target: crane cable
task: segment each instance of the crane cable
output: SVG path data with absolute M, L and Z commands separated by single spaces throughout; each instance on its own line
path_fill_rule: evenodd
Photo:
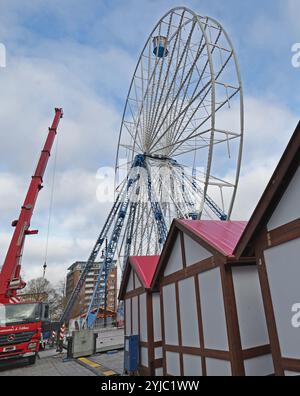
M 51 185 L 51 193 L 50 198 L 49 211 L 47 229 L 46 239 L 45 252 L 44 262 L 43 269 L 43 278 L 45 278 L 47 266 L 48 254 L 49 243 L 50 231 L 52 215 L 53 210 L 54 196 L 54 190 L 56 174 L 57 166 L 58 146 L 58 134 L 56 138 L 56 139 L 54 159 L 53 171 Z

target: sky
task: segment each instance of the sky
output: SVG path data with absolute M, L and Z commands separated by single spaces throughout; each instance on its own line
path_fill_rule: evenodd
M 6 46 L 6 67 L 0 69 L 0 263 L 3 262 L 12 232 L 11 221 L 18 217 L 20 207 L 47 132 L 54 115 L 54 107 L 64 107 L 64 117 L 59 127 L 56 177 L 54 187 L 54 202 L 49 241 L 47 278 L 55 284 L 64 279 L 67 269 L 74 261 L 87 259 L 110 208 L 109 203 L 99 203 L 96 190 L 99 186 L 98 168 L 114 166 L 117 141 L 125 100 L 137 60 L 147 38 L 156 23 L 171 8 L 182 5 L 186 6 L 203 16 L 207 15 L 219 20 L 229 33 L 237 53 L 241 69 L 245 98 L 245 142 L 241 176 L 234 212 L 234 219 L 248 220 L 300 118 L 300 69 L 292 66 L 292 45 L 300 42 L 300 0 L 254 0 L 247 2 L 236 0 L 187 0 L 180 3 L 168 0 L 53 0 L 46 2 L 42 0 L 0 0 L 0 42 Z M 45 187 L 40 194 L 32 222 L 32 228 L 40 231 L 39 235 L 27 238 L 23 259 L 23 277 L 28 280 L 40 276 L 44 262 L 54 160 L 52 156 L 44 181 Z

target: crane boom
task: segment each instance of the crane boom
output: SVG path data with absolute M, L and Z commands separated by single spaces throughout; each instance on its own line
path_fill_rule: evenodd
M 26 236 L 29 235 L 37 234 L 38 230 L 30 230 L 30 223 L 39 192 L 42 188 L 43 178 L 48 162 L 53 144 L 57 133 L 57 129 L 60 120 L 63 116 L 63 110 L 60 108 L 56 108 L 54 119 L 52 125 L 49 129 L 48 135 L 42 151 L 34 174 L 32 177 L 30 185 L 18 219 L 11 224 L 15 228 L 0 275 L 0 302 L 6 302 L 6 300 L 17 295 L 17 290 L 22 289 L 26 284 L 21 278 L 20 274 L 21 270 L 21 260 Z

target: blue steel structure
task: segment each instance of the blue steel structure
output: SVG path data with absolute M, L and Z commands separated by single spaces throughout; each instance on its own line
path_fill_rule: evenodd
M 69 300 L 61 318 L 61 324 L 68 320 L 74 306 L 78 299 L 81 290 L 84 284 L 86 277 L 97 257 L 105 240 L 108 239 L 108 245 L 105 251 L 103 260 L 85 319 L 86 325 L 90 328 L 94 327 L 100 308 L 104 305 L 105 292 L 109 276 L 113 266 L 113 261 L 116 254 L 118 244 L 127 214 L 129 214 L 125 252 L 125 259 L 129 255 L 133 231 L 134 217 L 138 203 L 138 201 L 131 198 L 139 187 L 139 182 L 141 179 L 141 170 L 147 172 L 148 197 L 157 226 L 157 232 L 159 236 L 159 242 L 162 247 L 167 237 L 167 228 L 160 204 L 154 195 L 152 188 L 151 176 L 145 160 L 145 155 L 137 155 L 133 163 L 125 188 L 117 198 L 84 268 L 77 284 Z
M 152 184 L 152 180 L 150 170 L 146 160 L 147 155 L 136 155 L 125 187 L 117 198 L 112 208 L 86 264 L 82 272 L 79 280 L 70 298 L 61 318 L 61 323 L 67 321 L 71 313 L 73 307 L 77 301 L 87 275 L 96 260 L 105 240 L 108 239 L 108 244 L 105 250 L 103 260 L 84 322 L 88 328 L 93 328 L 96 322 L 100 308 L 104 306 L 105 294 L 110 273 L 113 268 L 113 263 L 122 231 L 124 228 L 126 217 L 128 216 L 126 223 L 125 248 L 124 261 L 130 253 L 136 213 L 139 202 L 137 198 L 141 179 L 141 174 L 148 176 L 146 181 L 148 194 L 148 200 L 151 206 L 152 214 L 156 222 L 158 239 L 159 243 L 162 247 L 166 239 L 168 230 L 161 205 L 155 194 Z M 227 220 L 227 216 L 212 199 L 206 196 L 205 201 L 207 205 L 220 220 Z M 199 213 L 193 212 L 188 214 L 188 217 L 195 220 L 198 219 Z M 185 189 L 183 181 L 182 187 L 184 200 L 185 199 L 187 203 L 191 199 L 184 193 Z M 199 193 L 200 189 L 195 183 L 194 187 Z M 195 206 L 195 203 L 189 202 L 189 206 Z M 171 162 L 177 165 L 176 161 Z

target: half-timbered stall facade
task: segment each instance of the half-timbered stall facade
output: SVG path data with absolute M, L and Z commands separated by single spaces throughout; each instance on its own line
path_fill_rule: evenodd
M 245 222 L 200 221 L 175 220 L 172 225 L 153 280 L 153 290 L 160 288 L 162 320 L 163 362 L 164 376 L 195 376 L 270 375 L 274 373 L 268 334 L 255 258 L 236 260 L 232 254 L 246 226 Z
M 152 376 L 158 376 L 162 375 L 162 356 L 161 316 L 160 307 L 160 293 L 151 290 L 153 278 L 155 272 L 159 261 L 159 256 L 150 256 L 146 257 L 129 257 L 124 271 L 118 299 L 124 301 L 125 313 L 124 317 L 125 321 L 125 335 L 138 335 L 140 344 L 140 366 L 139 371 L 141 375 Z
M 238 257 L 256 256 L 269 332 L 272 353 L 276 375 L 300 375 L 300 166 L 300 124 L 299 124 L 264 193 L 237 247 L 235 252 Z

